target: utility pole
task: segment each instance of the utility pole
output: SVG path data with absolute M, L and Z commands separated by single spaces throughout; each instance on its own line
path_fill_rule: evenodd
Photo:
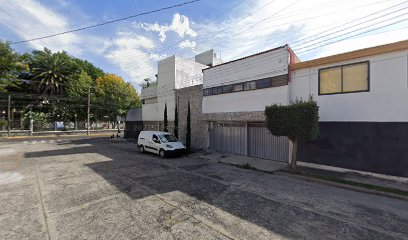
M 32 136 L 33 134 L 33 126 L 32 111 L 32 106 L 30 106 L 29 115 L 29 135 Z
M 7 112 L 8 116 L 8 137 L 10 137 L 11 121 L 11 117 L 10 119 L 11 113 L 11 96 L 9 93 L 8 98 L 8 114 Z
M 87 112 L 87 135 L 91 134 L 89 132 L 90 128 L 89 130 L 90 124 L 90 86 L 88 89 L 88 97 Z

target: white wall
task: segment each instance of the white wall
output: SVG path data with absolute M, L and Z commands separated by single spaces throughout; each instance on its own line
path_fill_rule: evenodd
M 158 121 L 160 120 L 158 114 L 157 107 L 157 103 L 153 103 L 155 104 L 143 104 L 142 107 L 142 117 L 143 121 Z
M 175 89 L 178 89 L 192 86 L 202 84 L 203 82 L 202 73 L 202 69 L 207 68 L 207 66 L 196 62 L 192 60 L 179 57 L 176 57 L 175 60 L 176 67 L 175 84 Z
M 264 111 L 266 106 L 276 103 L 284 105 L 288 105 L 288 86 L 282 86 L 280 87 L 268 88 L 256 90 L 238 92 L 222 94 L 218 95 L 206 96 L 203 99 L 203 113 L 211 113 L 234 112 L 241 112 Z
M 205 70 L 203 84 L 204 88 L 219 86 L 276 76 L 288 73 L 288 49 L 285 47 L 279 49 L 229 63 Z M 270 105 L 274 103 L 288 104 L 289 100 L 288 91 L 288 86 L 277 87 L 254 90 L 221 94 L 203 97 L 203 113 L 239 112 L 264 111 L 266 105 Z
M 143 99 L 155 97 L 157 96 L 157 86 L 151 86 L 147 88 L 143 88 L 141 91 L 141 98 Z
M 243 59 L 228 63 L 204 70 L 204 76 L 203 87 L 206 88 L 247 81 L 264 78 L 286 74 L 288 73 L 288 51 L 287 46 L 279 49 Z
M 157 86 L 152 88 L 143 89 L 141 94 L 143 99 L 149 98 L 157 96 L 157 103 L 153 104 L 149 104 L 147 103 L 143 105 L 143 120 L 148 121 L 164 121 L 164 113 L 165 103 L 167 106 L 168 121 L 174 121 L 174 114 L 176 102 L 175 95 L 175 89 L 183 88 L 195 85 L 202 84 L 202 69 L 208 66 L 196 62 L 190 59 L 186 59 L 176 56 L 172 56 L 158 62 Z
M 167 108 L 168 118 L 169 121 L 174 121 L 175 96 L 175 81 L 176 71 L 175 67 L 176 63 L 176 56 L 172 56 L 160 61 L 158 64 L 158 84 L 157 89 L 158 103 L 158 111 L 156 111 L 157 117 L 160 121 L 164 121 L 164 112 L 165 104 L 167 104 Z
M 297 97 L 307 99 L 310 93 L 313 95 L 319 106 L 320 121 L 364 121 L 387 122 L 399 122 L 408 121 L 408 51 L 395 52 L 362 58 L 325 65 L 297 70 L 292 73 L 290 87 L 290 98 L 293 102 Z M 357 62 L 366 61 L 368 59 L 370 63 L 370 91 L 368 92 L 337 94 L 335 95 L 318 95 L 318 70 L 322 68 Z

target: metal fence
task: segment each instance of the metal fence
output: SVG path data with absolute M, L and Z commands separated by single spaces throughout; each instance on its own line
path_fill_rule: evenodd
M 78 130 L 78 134 L 88 130 L 94 132 L 104 130 L 124 130 L 124 121 L 110 120 L 108 116 L 101 116 L 98 106 L 92 105 L 89 106 L 89 125 L 88 122 L 88 106 L 85 104 L 71 104 L 71 102 L 57 99 L 53 99 L 53 101 L 46 100 L 35 94 L 8 94 L 0 93 L 0 136 L 33 135 L 40 133 L 49 134 L 49 132 L 64 132 L 74 134 Z

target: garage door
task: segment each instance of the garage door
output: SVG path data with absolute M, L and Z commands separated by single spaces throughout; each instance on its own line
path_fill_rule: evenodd
M 266 128 L 265 124 L 260 124 L 252 123 L 248 125 L 248 156 L 281 161 L 288 162 L 289 141 L 287 137 L 277 137 L 271 134 Z
M 210 123 L 210 148 L 218 151 L 228 153 L 242 155 L 247 155 L 247 131 L 245 123 L 217 123 L 213 122 L 215 123 Z

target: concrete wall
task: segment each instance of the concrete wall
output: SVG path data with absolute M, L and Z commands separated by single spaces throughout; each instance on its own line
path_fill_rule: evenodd
M 222 60 L 215 54 L 213 49 L 210 50 L 205 52 L 204 52 L 195 56 L 195 62 L 197 62 L 207 66 L 214 66 L 222 63 Z
M 290 85 L 290 92 L 291 100 L 298 98 L 306 99 L 311 93 L 319 106 L 320 126 L 318 139 L 299 146 L 298 159 L 300 161 L 351 169 L 399 176 L 408 177 L 408 153 L 407 149 L 408 119 L 408 51 L 400 51 L 340 62 L 303 69 L 292 72 L 292 81 Z M 369 92 L 362 92 L 327 95 L 318 95 L 318 69 L 357 62 L 369 61 Z
M 196 85 L 201 85 L 203 80 L 202 75 L 202 69 L 207 68 L 207 66 L 197 62 L 193 61 L 192 60 L 179 57 L 176 57 L 175 60 L 176 67 L 175 84 L 175 89 L 179 89 Z
M 178 103 L 179 121 L 179 138 L 185 145 L 186 141 L 187 118 L 188 106 L 188 101 L 190 101 L 191 119 L 191 147 L 197 149 L 201 149 L 207 147 L 208 131 L 208 127 L 203 117 L 202 110 L 202 85 L 198 85 L 176 90 L 176 98 Z
M 289 53 L 287 47 L 283 47 L 278 49 L 250 57 L 228 63 L 223 64 L 216 67 L 203 70 L 204 76 L 203 86 L 206 88 L 226 85 L 234 83 L 238 83 L 283 75 L 288 74 L 288 63 Z M 230 93 L 208 96 L 204 96 L 203 101 L 203 113 L 242 112 L 264 111 L 266 105 L 277 103 L 282 104 L 288 104 L 289 100 L 289 90 L 287 85 L 284 86 Z
M 158 120 L 163 121 L 164 119 L 164 112 L 165 104 L 167 104 L 168 117 L 168 121 L 174 121 L 175 94 L 174 91 L 175 87 L 176 65 L 176 58 L 177 57 L 173 56 L 160 61 L 159 60 L 158 67 L 158 72 L 157 99 L 158 97 L 157 110 Z
M 143 121 L 150 122 L 164 122 L 164 109 L 166 103 L 167 107 L 168 121 L 170 122 L 174 121 L 174 112 L 176 101 L 175 94 L 175 90 L 178 89 L 201 84 L 203 80 L 202 75 L 202 69 L 208 67 L 189 59 L 187 59 L 175 56 L 171 56 L 158 62 L 157 86 L 142 89 L 141 97 L 145 100 L 145 104 L 143 104 Z M 159 124 L 155 124 L 156 128 Z M 153 125 L 151 123 L 147 126 Z
M 160 117 L 158 113 L 158 103 L 154 103 L 148 104 L 150 103 L 146 103 L 142 105 L 142 113 L 143 121 L 159 121 L 160 119 Z
M 376 122 L 404 122 L 408 121 L 408 79 L 407 81 L 408 70 L 407 59 L 408 51 L 402 51 L 384 54 L 326 65 L 303 69 L 292 72 L 290 87 L 290 95 L 292 102 L 297 98 L 307 99 L 311 93 L 319 106 L 320 121 L 353 121 Z M 318 95 L 318 70 L 322 68 L 369 60 L 370 66 L 370 88 L 369 92 L 350 93 L 330 95 Z
M 288 94 L 288 86 L 280 86 L 282 87 L 277 87 L 254 90 L 238 92 L 216 95 L 209 96 L 205 96 L 203 100 L 203 113 L 239 112 L 243 112 L 264 111 L 266 105 L 270 105 L 276 103 L 285 105 L 288 104 L 289 99 Z
M 228 63 L 225 63 L 212 68 L 207 69 L 203 71 L 204 75 L 203 87 L 205 88 L 225 85 L 270 77 L 286 74 L 288 73 L 288 65 L 289 55 L 287 47 L 283 47 L 278 49 L 250 57 Z

